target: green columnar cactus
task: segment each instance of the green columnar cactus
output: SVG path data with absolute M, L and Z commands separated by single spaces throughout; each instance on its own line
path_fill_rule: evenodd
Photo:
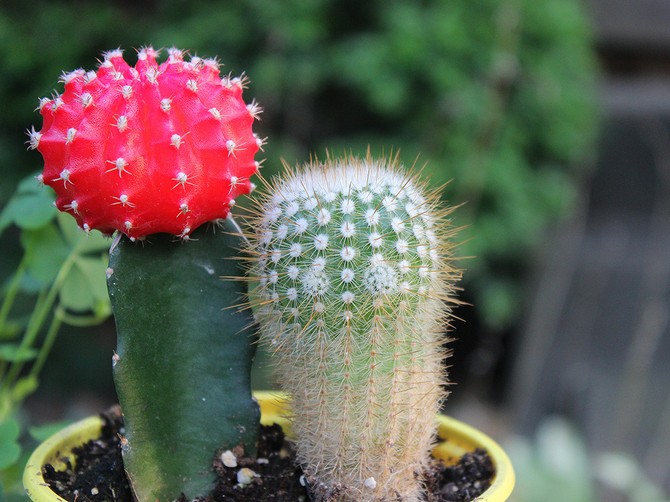
M 460 273 L 451 266 L 451 238 L 455 232 L 447 217 L 451 210 L 438 205 L 438 194 L 427 192 L 424 183 L 404 173 L 398 162 L 368 159 L 349 158 L 311 164 L 275 182 L 263 200 L 250 228 L 250 279 L 257 284 L 249 297 L 261 327 L 261 340 L 275 353 L 280 384 L 292 397 L 293 425 L 297 440 L 297 452 L 312 491 L 319 500 L 363 501 L 418 500 L 422 496 L 417 474 L 427 462 L 435 433 L 434 418 L 445 396 L 444 336 L 451 290 Z
M 125 434 L 123 442 L 123 462 L 136 497 L 141 501 L 171 501 L 183 493 L 190 498 L 207 495 L 214 486 L 214 473 L 211 466 L 217 450 L 242 446 L 246 455 L 255 456 L 260 416 L 258 406 L 251 398 L 250 374 L 255 345 L 248 330 L 253 321 L 246 313 L 224 308 L 233 304 L 245 293 L 244 283 L 223 280 L 219 277 L 238 274 L 239 264 L 232 258 L 241 244 L 233 234 L 238 228 L 230 219 L 213 228 L 202 227 L 193 232 L 191 242 L 184 243 L 167 234 L 154 235 L 144 247 L 124 237 L 111 251 L 108 272 L 108 288 L 117 327 L 117 349 L 113 359 L 115 385 L 125 418 Z

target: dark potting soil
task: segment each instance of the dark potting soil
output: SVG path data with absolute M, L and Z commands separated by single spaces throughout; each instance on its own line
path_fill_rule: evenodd
M 282 502 L 311 501 L 308 489 L 302 482 L 302 470 L 294 464 L 295 456 L 290 444 L 285 440 L 280 425 L 262 426 L 257 460 L 246 459 L 236 451 L 237 466 L 233 468 L 224 466 L 220 458 L 215 460 L 214 467 L 217 474 L 217 484 L 210 497 L 201 502 L 236 501 L 269 501 Z M 104 423 L 101 436 L 74 450 L 75 467 L 68 460 L 66 470 L 57 472 L 51 464 L 43 466 L 44 479 L 58 495 L 69 501 L 84 502 L 116 501 L 121 502 L 134 502 L 123 468 L 121 454 L 121 441 L 123 426 L 120 409 L 116 407 L 101 415 Z M 437 460 L 424 473 L 424 481 L 428 493 L 427 502 L 470 502 L 487 489 L 495 473 L 492 462 L 484 450 L 477 450 L 463 456 L 455 466 L 445 467 Z M 242 469 L 251 469 L 253 480 L 248 484 L 240 486 L 237 473 Z M 183 497 L 179 502 L 189 502 Z

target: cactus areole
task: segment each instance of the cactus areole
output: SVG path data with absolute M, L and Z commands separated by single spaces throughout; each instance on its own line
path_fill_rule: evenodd
M 429 193 L 418 179 L 409 176 L 395 160 L 375 160 L 369 157 L 315 162 L 276 182 L 260 202 L 258 213 L 249 229 L 250 277 L 256 285 L 249 296 L 261 326 L 261 340 L 275 353 L 279 381 L 291 396 L 298 457 L 317 500 L 360 501 L 421 500 L 421 487 L 417 476 L 428 460 L 435 436 L 434 418 L 445 395 L 446 374 L 443 368 L 445 329 L 453 285 L 461 274 L 451 264 L 451 238 L 455 231 L 447 217 L 451 210 L 439 204 L 438 193 Z
M 255 348 L 246 329 L 254 323 L 250 315 L 230 309 L 245 292 L 243 284 L 222 281 L 220 277 L 241 274 L 237 261 L 230 259 L 241 245 L 240 238 L 231 236 L 237 227 L 227 215 L 237 196 L 251 191 L 249 177 L 258 170 L 254 157 L 263 143 L 252 131 L 252 124 L 260 111 L 256 104 L 242 101 L 244 79 L 220 76 L 217 60 L 192 57 L 187 61 L 182 50 L 170 49 L 165 62 L 157 63 L 158 52 L 149 47 L 139 50 L 134 68 L 124 61 L 121 49 L 105 53 L 97 71 L 76 70 L 63 75 L 64 93 L 40 100 L 39 109 L 44 121 L 41 131 L 29 130 L 29 146 L 44 156 L 44 171 L 38 178 L 56 191 L 56 206 L 74 217 L 84 231 L 119 232 L 109 256 L 108 288 L 117 327 L 118 343 L 113 359 L 115 384 L 125 418 L 124 463 L 135 497 L 140 501 L 172 501 L 183 495 L 190 499 L 206 496 L 213 487 L 212 460 L 218 450 L 242 446 L 247 454 L 254 456 L 258 434 L 259 410 L 251 395 L 249 372 Z

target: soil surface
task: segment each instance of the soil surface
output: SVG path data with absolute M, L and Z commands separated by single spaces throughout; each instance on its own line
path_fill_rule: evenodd
M 280 425 L 262 426 L 257 460 L 247 459 L 235 451 L 237 467 L 226 467 L 220 457 L 215 460 L 214 467 L 218 477 L 216 486 L 210 497 L 200 502 L 241 501 L 309 502 L 311 498 L 300 468 L 294 464 L 294 453 L 289 442 L 285 441 Z M 76 457 L 74 469 L 69 462 L 66 471 L 57 471 L 50 465 L 43 466 L 44 478 L 56 493 L 68 501 L 87 502 L 113 501 L 124 502 L 134 502 L 123 468 L 121 454 L 121 438 L 124 431 L 119 407 L 115 407 L 102 415 L 104 423 L 101 437 L 90 441 L 74 451 Z M 487 489 L 494 474 L 492 462 L 484 450 L 477 450 L 463 456 L 457 465 L 446 467 L 436 460 L 423 475 L 428 494 L 426 502 L 470 502 Z M 250 482 L 244 486 L 240 485 L 238 477 L 240 471 L 249 475 Z M 190 502 L 182 497 L 179 502 Z

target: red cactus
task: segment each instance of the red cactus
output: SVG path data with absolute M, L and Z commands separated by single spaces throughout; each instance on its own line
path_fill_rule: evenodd
M 42 131 L 29 131 L 29 145 L 42 153 L 45 165 L 41 180 L 56 191 L 56 207 L 73 215 L 84 230 L 96 229 L 108 234 L 117 229 L 133 239 L 160 232 L 186 237 L 204 222 L 226 217 L 237 196 L 250 192 L 249 178 L 259 167 L 253 158 L 264 142 L 252 133 L 252 124 L 260 111 L 254 101 L 247 106 L 242 99 L 243 78 L 220 77 L 218 61 L 193 57 L 185 62 L 182 51 L 170 48 L 167 60 L 159 65 L 156 59 L 158 52 L 149 47 L 138 51 L 136 67 L 129 66 L 123 58 L 121 49 L 105 53 L 97 71 L 76 70 L 60 78 L 65 87 L 63 94 L 40 100 L 39 110 L 43 118 Z

